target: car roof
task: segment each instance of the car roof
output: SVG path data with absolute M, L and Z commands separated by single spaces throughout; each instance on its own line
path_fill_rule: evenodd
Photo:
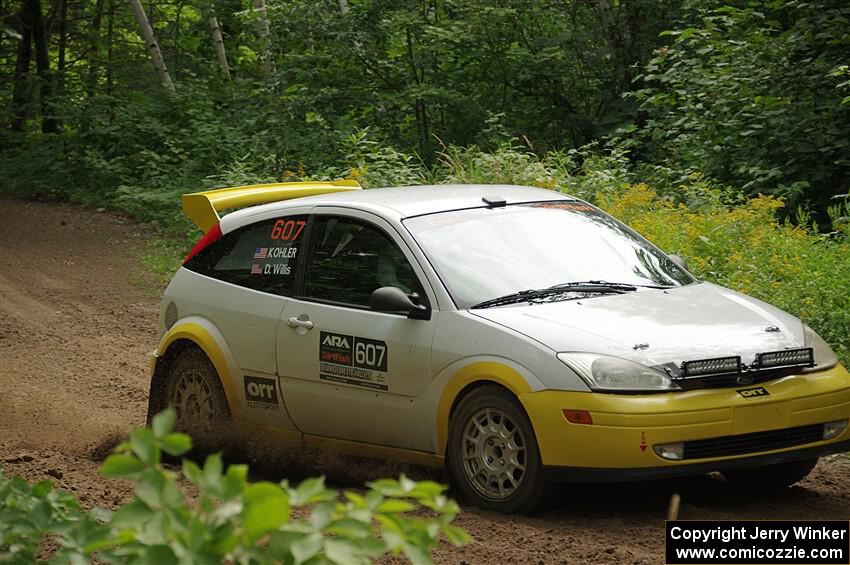
M 308 204 L 313 205 L 347 207 L 371 211 L 386 218 L 398 221 L 405 218 L 454 210 L 482 207 L 486 207 L 485 198 L 491 201 L 504 200 L 508 205 L 529 202 L 560 200 L 579 200 L 574 197 L 554 190 L 512 185 L 468 185 L 448 184 L 366 189 L 341 192 L 282 201 L 249 208 L 230 213 L 222 221 L 227 224 L 226 232 L 251 221 L 252 217 Z

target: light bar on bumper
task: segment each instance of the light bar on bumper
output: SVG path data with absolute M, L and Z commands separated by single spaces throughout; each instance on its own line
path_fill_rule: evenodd
M 741 356 L 732 356 L 684 361 L 679 367 L 678 374 L 674 374 L 674 380 L 680 382 L 688 380 L 709 380 L 715 377 L 721 378 L 742 375 L 748 375 L 754 379 L 775 378 L 796 372 L 802 372 L 815 366 L 815 357 L 813 348 L 809 347 L 758 353 L 755 355 L 752 363 L 748 365 L 741 362 Z
M 757 354 L 753 363 L 752 368 L 759 369 L 802 366 L 810 367 L 814 365 L 813 348 L 799 348 L 801 349 L 786 350 L 762 353 Z
M 730 374 L 739 373 L 742 371 L 741 356 L 730 356 L 726 357 L 687 361 L 683 362 L 681 368 L 681 378 L 692 378 L 711 375 Z

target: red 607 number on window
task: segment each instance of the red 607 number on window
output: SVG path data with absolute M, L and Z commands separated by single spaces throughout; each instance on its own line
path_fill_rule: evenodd
M 302 220 L 277 220 L 274 224 L 271 231 L 270 237 L 272 240 L 291 241 L 297 240 L 301 232 L 306 225 L 306 221 Z

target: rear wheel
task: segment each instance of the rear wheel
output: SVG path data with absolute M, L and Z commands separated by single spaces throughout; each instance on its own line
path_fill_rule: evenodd
M 478 506 L 501 512 L 531 512 L 539 507 L 545 487 L 542 465 L 532 426 L 524 411 L 512 395 L 500 387 L 486 386 L 474 390 L 461 400 L 450 422 L 448 447 L 449 465 L 453 478 L 465 499 Z
M 195 349 L 189 349 L 178 354 L 168 367 L 165 382 L 165 395 L 167 403 L 174 408 L 176 415 L 176 428 L 192 436 L 193 442 L 200 450 L 205 451 L 221 444 L 222 436 L 230 419 L 228 404 L 218 376 L 212 364 L 203 352 Z
M 756 485 L 765 488 L 771 488 L 776 489 L 788 487 L 802 480 L 808 475 L 818 462 L 818 458 L 752 468 L 727 471 L 722 472 L 728 482 L 734 486 L 749 487 Z

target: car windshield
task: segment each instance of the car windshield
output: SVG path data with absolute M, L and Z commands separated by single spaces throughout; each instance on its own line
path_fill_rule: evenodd
M 679 286 L 695 282 L 691 276 L 652 245 L 616 219 L 585 203 L 564 200 L 501 207 L 468 209 L 408 218 L 404 223 L 427 255 L 459 307 L 464 309 L 516 293 L 577 282 L 614 283 L 644 287 Z M 564 292 L 565 298 L 576 298 L 576 292 Z

